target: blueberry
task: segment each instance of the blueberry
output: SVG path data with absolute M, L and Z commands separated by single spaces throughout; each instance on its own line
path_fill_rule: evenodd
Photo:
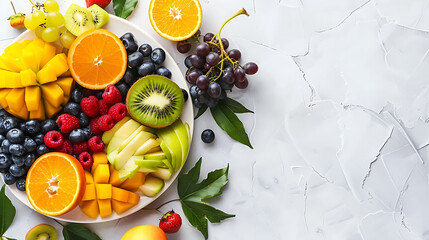
M 29 137 L 26 137 L 24 140 L 23 146 L 26 152 L 32 152 L 37 148 L 37 144 L 36 141 Z
M 18 127 L 19 123 L 18 125 L 18 120 L 16 118 L 12 117 L 6 117 L 3 121 L 3 127 L 5 132 L 7 132 L 13 128 L 14 128 Z
M 24 141 L 25 136 L 23 131 L 17 128 L 12 128 L 14 129 L 9 130 L 7 134 L 7 139 L 12 143 L 20 143 Z
M 125 100 L 129 89 L 129 87 L 127 86 L 128 85 L 122 82 L 121 82 L 117 84 L 116 85 L 116 86 L 120 92 L 123 100 Z
M 163 66 L 159 67 L 158 67 L 155 72 L 155 74 L 163 76 L 169 78 L 171 78 L 172 74 L 171 74 L 170 70 L 169 70 Z
M 73 157 L 77 159 L 79 159 L 79 155 L 77 154 L 72 154 Z
M 69 140 L 73 143 L 81 142 L 85 141 L 85 136 L 82 129 L 75 129 L 71 131 L 69 135 Z
M 221 90 L 221 94 L 218 99 L 221 100 L 222 100 L 226 99 L 227 95 L 226 91 L 223 89 Z
M 0 119 L 3 119 L 9 116 L 11 115 L 5 110 L 3 109 L 0 109 Z
M 24 165 L 30 167 L 34 162 L 36 158 L 35 154 L 31 153 L 27 153 L 29 154 L 26 154 L 23 156 L 24 160 Z
M 11 174 L 8 172 L 4 174 L 4 181 L 7 185 L 11 185 L 15 183 L 16 182 L 16 178 Z
M 0 146 L 3 141 L 4 139 L 5 141 L 5 139 L 4 135 L 0 134 Z
M 199 102 L 202 103 L 207 103 L 209 99 L 209 96 L 206 90 L 203 90 L 199 89 L 197 93 L 197 95 L 196 100 L 197 98 Z
M 92 137 L 92 133 L 90 129 L 91 128 L 86 128 L 82 129 L 85 141 L 87 141 Z
M 197 85 L 192 85 L 189 90 L 189 92 L 191 96 L 191 98 L 195 99 L 197 96 L 198 91 L 199 89 Z
M 137 43 L 133 40 L 131 40 L 124 38 L 125 39 L 121 39 L 124 46 L 128 54 L 132 53 L 136 51 L 137 51 L 138 47 Z
M 9 167 L 12 163 L 12 157 L 8 154 L 0 153 L 0 168 L 9 168 Z
M 9 148 L 11 144 L 9 140 L 7 139 L 6 139 L 2 142 L 1 147 L 1 152 L 7 154 L 9 153 Z
M 27 133 L 31 135 L 34 135 L 40 133 L 41 129 L 41 125 L 39 121 L 35 120 L 30 120 L 26 122 L 25 123 L 25 127 L 21 130 L 23 130 Z
M 84 112 L 80 112 L 82 113 L 78 113 L 80 114 L 77 116 L 80 122 L 80 126 L 83 127 L 85 127 L 89 125 L 91 120 Z
M 155 66 L 153 62 L 149 61 L 146 61 L 142 63 L 142 64 L 138 69 L 138 74 L 143 77 L 144 76 L 148 75 L 153 74 L 155 70 Z
M 17 189 L 21 191 L 25 191 L 26 178 L 25 180 L 25 178 L 21 178 L 16 181 L 16 185 Z
M 197 98 L 193 99 L 193 105 L 197 108 L 201 108 L 206 104 L 204 104 L 200 102 L 199 102 Z
M 42 122 L 42 133 L 46 134 L 48 132 L 53 130 L 57 130 L 58 128 L 58 126 L 56 122 L 54 122 L 56 121 L 52 119 L 48 119 Z
M 19 144 L 11 144 L 9 148 L 9 152 L 14 156 L 21 156 L 25 153 L 25 149 L 24 149 L 23 145 Z
M 95 95 L 97 99 L 102 99 L 102 95 L 104 92 L 104 90 L 99 90 L 95 92 Z
M 134 35 L 130 32 L 128 32 L 126 33 L 120 37 L 121 42 L 124 38 L 125 39 L 132 41 L 136 41 L 134 39 Z
M 160 48 L 157 48 L 153 50 L 150 56 L 151 61 L 156 64 L 159 65 L 163 63 L 165 61 L 166 55 L 164 50 Z
M 9 169 L 10 168 L 0 168 L 0 173 L 8 173 Z
M 138 51 L 143 54 L 144 57 L 149 57 L 152 51 L 152 49 L 151 45 L 147 44 L 143 44 L 139 47 Z
M 184 101 L 186 102 L 187 101 L 189 96 L 188 97 L 188 93 L 185 89 L 181 89 L 184 97 Z
M 215 136 L 214 132 L 210 129 L 207 129 L 202 132 L 201 137 L 202 141 L 206 143 L 210 143 L 214 141 L 215 137 Z
M 19 125 L 19 129 L 21 129 L 21 130 L 25 131 L 26 126 L 26 122 L 21 122 Z
M 34 139 L 37 145 L 45 144 L 44 143 L 44 134 L 39 134 L 35 136 L 34 135 Z
M 10 174 L 11 174 L 15 177 L 20 177 L 24 175 L 25 174 L 25 170 L 24 167 L 16 165 L 17 164 L 12 164 L 9 169 Z
M 23 156 L 12 156 L 12 160 L 15 165 L 19 166 L 23 166 L 24 164 L 24 160 L 25 160 Z
M 49 152 L 50 151 L 48 147 L 44 144 L 41 145 L 39 145 L 36 150 L 36 151 L 38 155 L 42 155 Z
M 77 116 L 82 110 L 80 106 L 80 104 L 74 102 L 70 102 L 65 105 L 63 110 L 65 111 L 63 112 L 70 114 L 74 116 Z
M 138 80 L 139 76 L 136 70 L 135 69 L 127 68 L 127 69 L 123 77 L 124 82 L 130 86 L 136 81 Z M 136 69 L 138 67 L 137 65 Z
M 208 103 L 207 101 L 207 106 L 211 108 L 215 107 L 216 106 L 217 106 L 219 99 L 215 98 L 209 98 Z
M 144 58 L 142 53 L 138 52 L 131 53 L 133 54 L 128 55 L 128 66 L 131 68 L 136 68 L 142 64 Z
M 78 88 L 75 88 L 72 92 L 71 96 L 71 100 L 77 103 L 80 103 L 84 96 L 82 90 Z
M 186 57 L 184 61 L 185 65 L 187 68 L 191 68 L 192 66 L 191 62 L 190 61 L 190 56 Z

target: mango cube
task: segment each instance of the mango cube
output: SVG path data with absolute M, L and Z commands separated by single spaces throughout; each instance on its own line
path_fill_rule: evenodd
M 25 104 L 25 102 L 24 98 L 25 92 L 23 88 L 13 88 L 6 97 L 6 100 L 10 109 L 13 111 L 18 113 Z
M 96 169 L 99 164 L 107 164 L 108 162 L 107 158 L 107 154 L 103 152 L 93 153 L 93 158 L 94 162 L 92 168 L 91 167 L 91 172 L 93 175 Z
M 138 172 L 133 176 L 133 177 L 124 181 L 120 186 L 120 188 L 121 188 L 132 191 L 133 192 L 137 191 L 141 185 L 143 185 L 145 181 L 145 177 L 144 173 Z
M 93 174 L 94 179 L 95 183 L 103 183 L 107 184 L 109 181 L 110 173 L 108 164 L 98 164 L 98 165 L 95 170 Z
M 108 199 L 112 198 L 112 185 L 110 184 L 95 184 L 96 192 L 98 200 L 99 199 Z
M 53 107 L 60 107 L 63 102 L 64 97 L 64 93 L 63 91 L 57 83 L 53 82 L 51 83 L 45 84 L 41 86 L 44 97 L 44 99 L 48 101 Z
M 126 203 L 128 202 L 123 202 L 112 199 L 112 207 L 114 211 L 118 214 L 120 214 L 130 209 L 137 204 Z
M 35 111 L 39 109 L 41 101 L 40 102 L 41 96 L 41 91 L 39 87 L 37 86 L 31 86 L 25 88 L 25 102 L 28 110 L 31 111 Z
M 122 181 L 119 177 L 119 171 L 112 169 L 110 173 L 110 176 L 109 183 L 113 185 L 111 186 L 115 186 L 117 187 L 121 185 L 124 181 Z M 110 166 L 112 166 L 111 164 Z
M 88 216 L 92 218 L 97 218 L 97 217 L 99 213 L 99 208 L 97 200 L 90 200 L 81 203 L 80 206 L 81 211 L 87 215 Z
M 92 174 L 86 171 L 85 172 L 86 184 L 93 184 L 94 182 Z
M 120 188 L 114 187 L 112 187 L 112 199 L 123 202 L 128 202 L 129 197 L 129 193 L 132 193 L 128 191 Z
M 98 201 L 98 205 L 101 218 L 102 217 L 106 217 L 111 215 L 112 213 L 111 199 L 99 199 Z
M 83 196 L 82 201 L 95 200 L 97 198 L 96 193 L 95 185 L 93 184 L 87 184 L 85 190 L 85 192 Z

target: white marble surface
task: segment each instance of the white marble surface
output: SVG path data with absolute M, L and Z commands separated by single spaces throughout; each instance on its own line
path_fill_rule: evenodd
M 209 203 L 229 213 L 238 215 L 219 224 L 209 224 L 209 239 L 328 239 L 332 240 L 429 239 L 429 168 L 426 163 L 429 159 L 429 87 L 429 0 L 332 0 L 326 1 L 304 0 L 201 0 L 204 13 L 202 32 L 215 31 L 225 19 L 244 6 L 252 16 L 237 18 L 226 27 L 223 35 L 229 39 L 232 47 L 241 49 L 245 60 L 259 62 L 260 72 L 250 79 L 249 89 L 234 92 L 232 96 L 254 111 L 255 115 L 245 114 L 240 116 L 250 136 L 254 151 L 232 140 L 219 129 L 207 113 L 196 121 L 195 137 L 185 170 L 189 169 L 199 157 L 203 157 L 202 176 L 212 170 L 230 165 L 230 182 L 221 197 Z M 143 210 L 119 221 L 87 225 L 104 239 L 118 239 L 131 227 L 143 224 L 157 224 L 160 215 Z M 21 240 L 30 227 L 43 222 L 49 223 L 61 229 L 55 222 L 27 208 L 8 193 L 17 208 L 17 217 L 6 235 Z M 166 46 L 182 69 L 184 56 L 176 52 L 174 44 L 158 36 L 150 25 L 147 14 L 149 0 L 140 0 L 138 7 L 129 20 L 146 30 Z M 168 239 L 204 239 L 185 219 L 180 233 L 170 235 Z M 6 20 L 0 28 L 0 50 L 4 48 L 19 32 L 8 28 Z M 207 127 L 216 131 L 216 141 L 210 145 L 203 144 L 198 136 Z M 174 185 L 151 206 L 155 207 L 178 196 Z M 8 3 L 3 3 L 0 12 L 0 19 L 7 19 L 11 11 Z M 14 0 L 18 10 L 29 10 L 29 3 L 24 0 Z M 162 209 L 166 210 L 173 208 L 183 216 L 179 203 L 172 203 Z M 75 1 L 83 5 L 84 1 L 63 0 L 63 7 Z

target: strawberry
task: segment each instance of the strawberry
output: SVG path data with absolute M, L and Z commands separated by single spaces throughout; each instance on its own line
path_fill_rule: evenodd
M 22 12 L 17 13 L 12 2 L 11 2 L 13 10 L 14 10 L 14 14 L 7 19 L 11 21 L 10 22 L 11 27 L 15 28 L 16 29 L 20 29 L 24 28 L 24 24 L 25 14 L 21 13 Z
M 105 8 L 110 4 L 111 0 L 86 0 L 86 2 L 87 8 L 88 8 L 94 4 L 96 4 L 102 8 L 104 9 Z
M 176 213 L 172 210 L 163 215 L 164 216 L 160 219 L 159 226 L 165 233 L 174 233 L 178 232 L 182 224 L 182 221 L 180 215 Z

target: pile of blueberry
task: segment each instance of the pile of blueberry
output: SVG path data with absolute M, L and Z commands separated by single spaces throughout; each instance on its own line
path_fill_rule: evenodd
M 35 120 L 23 121 L 9 114 L 3 109 L 0 110 L 0 172 L 4 174 L 4 182 L 9 185 L 15 184 L 18 189 L 25 192 L 25 179 L 27 172 L 37 157 L 51 151 L 44 143 L 44 134 L 53 129 L 57 128 L 57 125 L 54 120 L 47 120 L 42 122 Z

